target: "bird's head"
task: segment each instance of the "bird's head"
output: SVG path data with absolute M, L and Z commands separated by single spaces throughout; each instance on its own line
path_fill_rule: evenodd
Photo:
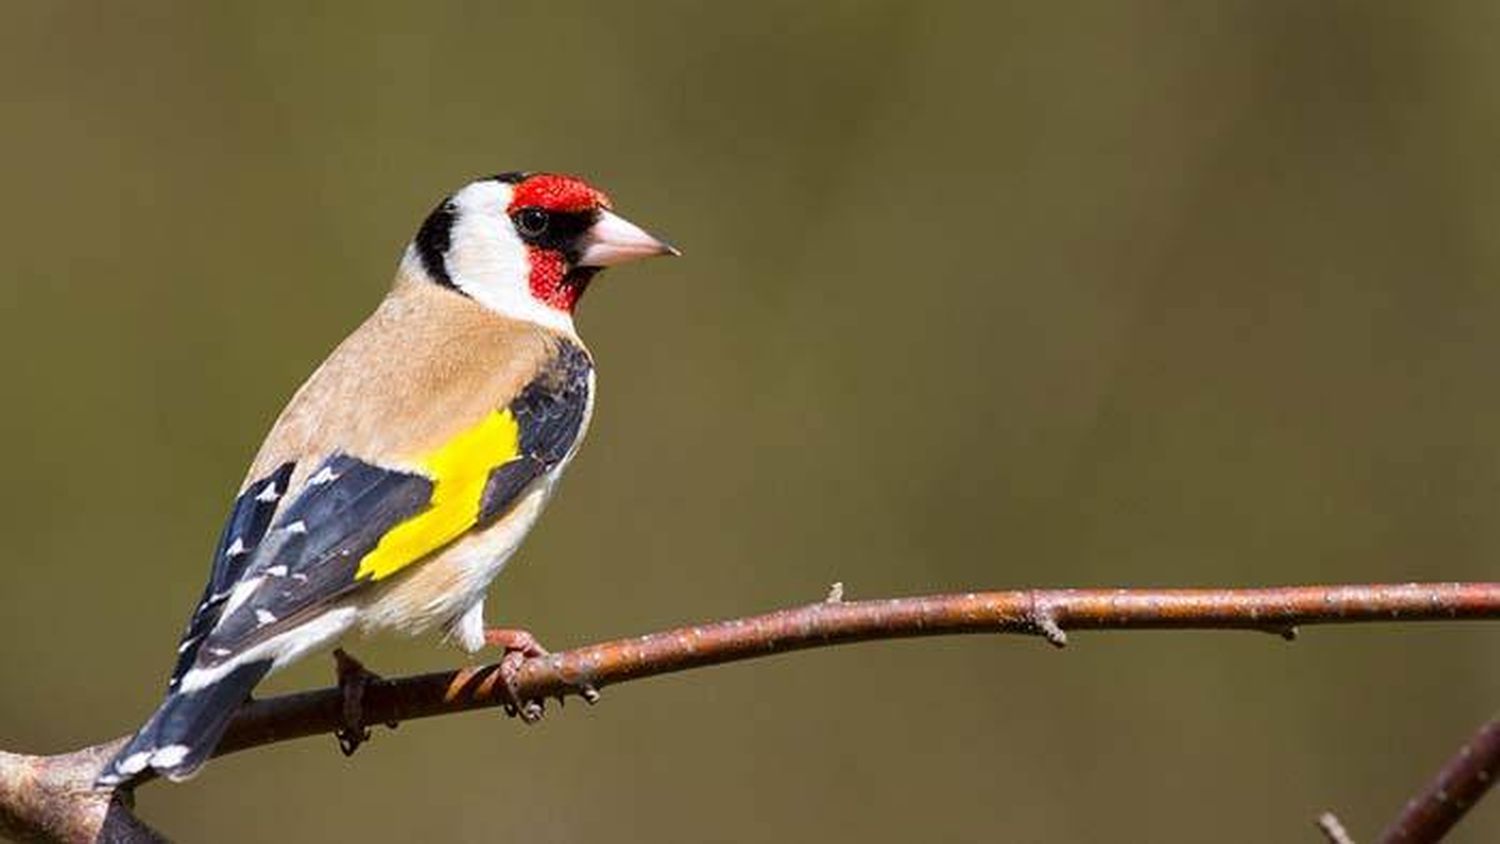
M 605 267 L 655 255 L 676 255 L 678 250 L 611 211 L 610 197 L 577 177 L 544 173 L 506 173 L 470 183 L 442 202 L 425 220 L 405 257 L 410 269 L 424 274 L 429 281 L 451 288 L 502 314 L 549 324 L 571 324 L 571 312 L 592 279 Z

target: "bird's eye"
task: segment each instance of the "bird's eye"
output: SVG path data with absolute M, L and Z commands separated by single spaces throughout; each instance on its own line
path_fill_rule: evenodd
M 549 225 L 550 218 L 548 213 L 538 208 L 524 208 L 515 216 L 515 224 L 520 234 L 529 237 L 536 237 L 545 233 Z

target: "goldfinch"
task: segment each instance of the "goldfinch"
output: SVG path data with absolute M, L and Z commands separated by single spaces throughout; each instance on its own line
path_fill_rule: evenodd
M 488 645 L 505 647 L 508 665 L 543 651 L 525 631 L 486 630 L 483 613 L 485 590 L 533 526 L 589 426 L 596 384 L 592 358 L 575 331 L 572 311 L 601 268 L 677 251 L 613 212 L 608 196 L 578 178 L 552 174 L 506 173 L 470 183 L 441 203 L 427 218 L 404 253 L 392 289 L 371 317 L 340 344 L 289 401 L 251 465 L 222 531 L 207 585 L 181 639 L 164 702 L 97 778 L 100 787 L 118 787 L 150 770 L 177 781 L 193 775 L 212 753 L 236 710 L 263 677 L 351 632 L 439 630 L 470 653 Z

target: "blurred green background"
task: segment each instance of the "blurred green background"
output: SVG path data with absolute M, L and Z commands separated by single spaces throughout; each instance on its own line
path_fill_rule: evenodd
M 9 268 L 0 279 L 6 577 L 0 591 L 0 748 L 57 751 L 129 731 L 153 708 L 231 494 L 267 425 L 298 382 L 380 298 L 404 243 L 436 200 L 474 175 L 515 168 L 579 171 L 610 191 L 625 214 L 682 245 L 687 257 L 609 272 L 584 302 L 579 325 L 600 361 L 601 399 L 592 434 L 552 510 L 493 591 L 491 619 L 530 627 L 553 648 L 811 600 L 842 579 L 852 598 L 1012 585 L 1222 585 L 1492 578 L 1500 551 L 1500 51 L 1500 10 L 1466 3 L 718 4 L 541 3 L 131 4 L 20 1 L 0 7 L 0 233 Z M 790 656 L 622 686 L 529 730 L 490 712 L 410 724 L 345 761 L 329 737 L 221 759 L 191 784 L 143 789 L 141 814 L 183 840 L 873 841 L 1309 841 L 1325 807 L 1367 839 L 1500 702 L 1500 630 L 1475 624 L 1311 630 L 1297 644 L 1233 633 L 1081 634 L 1060 654 L 1032 639 L 973 638 L 869 645 Z M 425 641 L 356 647 L 377 671 L 433 670 L 462 659 Z M 1500 838 L 1500 798 L 1491 798 L 1453 840 Z M 274 680 L 277 690 L 326 684 L 332 667 L 319 657 Z

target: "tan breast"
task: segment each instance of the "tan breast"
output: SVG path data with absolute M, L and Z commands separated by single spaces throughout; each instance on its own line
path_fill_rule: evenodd
M 468 298 L 423 280 L 400 277 L 380 307 L 330 355 L 294 396 L 273 427 L 246 477 L 246 486 L 288 460 L 299 463 L 290 488 L 296 489 L 322 458 L 338 450 L 389 467 L 414 466 L 417 457 L 438 447 L 458 432 L 472 426 L 488 412 L 506 405 L 535 375 L 554 352 L 558 337 L 550 329 L 497 315 Z

